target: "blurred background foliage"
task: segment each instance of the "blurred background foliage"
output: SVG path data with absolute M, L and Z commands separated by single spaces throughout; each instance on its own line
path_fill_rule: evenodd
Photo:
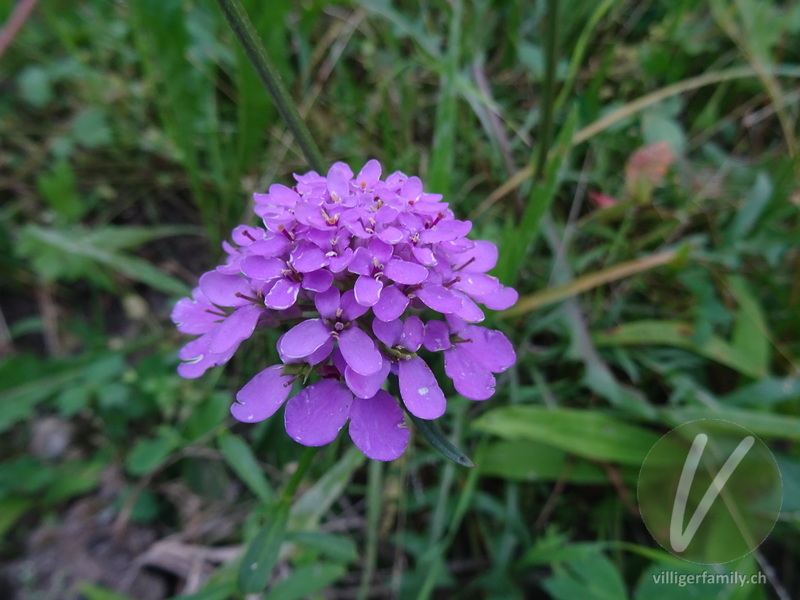
M 421 174 L 429 190 L 445 194 L 457 216 L 474 220 L 473 235 L 498 242 L 503 258 L 494 273 L 521 291 L 520 305 L 489 320 L 513 339 L 520 358 L 488 403 L 470 403 L 452 392 L 443 428 L 479 465 L 472 471 L 446 462 L 417 435 L 402 460 L 368 465 L 344 438 L 317 453 L 280 535 L 272 530 L 277 497 L 295 469 L 302 450 L 285 435 L 280 416 L 253 427 L 234 424 L 227 414 L 233 391 L 273 359 L 275 332 L 265 332 L 229 365 L 193 382 L 175 375 L 180 338 L 167 320 L 172 304 L 221 256 L 220 245 L 233 225 L 248 220 L 250 195 L 307 167 L 214 3 L 187 0 L 40 2 L 0 59 L 0 553 L 0 597 L 21 599 L 158 600 L 183 594 L 198 600 L 239 598 L 241 552 L 263 552 L 248 586 L 270 586 L 265 598 L 643 599 L 680 598 L 799 598 L 800 520 L 800 271 L 797 169 L 800 60 L 800 3 L 774 0 L 610 0 L 562 3 L 557 30 L 552 144 L 540 145 L 548 38 L 544 2 L 484 0 L 244 3 L 327 161 L 345 160 L 355 169 L 374 156 L 390 170 Z M 784 504 L 777 528 L 757 552 L 718 569 L 767 573 L 767 585 L 655 586 L 651 574 L 669 569 L 692 574 L 706 568 L 674 559 L 655 544 L 638 515 L 635 478 L 647 449 L 670 427 L 695 418 L 723 418 L 745 425 L 770 444 L 783 471 Z M 0 22 L 7 22 L 18 3 L 0 0 Z M 546 168 L 532 176 L 543 151 Z

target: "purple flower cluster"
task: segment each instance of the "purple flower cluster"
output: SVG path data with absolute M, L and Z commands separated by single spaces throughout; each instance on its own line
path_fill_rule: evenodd
M 398 378 L 402 402 L 410 413 L 421 419 L 436 419 L 446 411 L 445 395 L 420 351 L 444 354 L 444 369 L 459 394 L 474 400 L 485 400 L 494 393 L 496 375 L 516 362 L 513 347 L 501 332 L 477 326 L 485 317 L 478 303 L 498 311 L 516 303 L 517 293 L 486 273 L 497 264 L 497 248 L 493 243 L 466 239 L 472 223 L 456 219 L 438 194 L 424 193 L 421 179 L 396 172 L 381 180 L 381 164 L 371 159 L 355 177 L 347 164 L 335 163 L 325 177 L 313 172 L 296 177 L 294 188 L 273 184 L 267 194 L 255 194 L 255 210 L 265 227 L 237 226 L 232 233 L 233 245 L 225 243 L 226 263 L 203 275 L 191 298 L 180 299 L 171 316 L 181 333 L 200 335 L 181 349 L 179 372 L 184 378 L 200 377 L 208 368 L 226 363 L 257 327 L 275 328 L 282 323 L 293 324 L 276 345 L 281 362 L 258 373 L 237 394 L 231 413 L 239 421 L 253 423 L 271 417 L 286 401 L 296 380 L 306 381 L 313 373 L 319 378 L 286 402 L 285 423 L 287 433 L 300 444 L 316 447 L 331 442 L 349 419 L 349 436 L 368 458 L 390 461 L 402 455 L 409 438 L 401 405 L 382 387 L 391 373 Z M 427 318 L 437 312 L 441 318 Z

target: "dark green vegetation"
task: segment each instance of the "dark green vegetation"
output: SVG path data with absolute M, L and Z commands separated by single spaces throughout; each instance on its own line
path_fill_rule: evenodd
M 41 2 L 0 61 L 0 552 L 21 598 L 158 599 L 190 589 L 198 600 L 237 598 L 237 581 L 257 589 L 272 576 L 268 598 L 627 599 L 800 597 L 800 365 L 800 271 L 797 170 L 800 3 L 759 0 L 672 0 L 567 2 L 558 19 L 554 89 L 544 84 L 549 42 L 544 2 L 277 2 L 245 3 L 327 162 L 344 159 L 356 170 L 369 158 L 422 177 L 430 191 L 446 193 L 457 216 L 474 220 L 473 236 L 497 241 L 503 258 L 494 273 L 523 295 L 516 309 L 489 319 L 515 341 L 520 361 L 499 382 L 497 396 L 480 405 L 452 395 L 442 428 L 479 466 L 469 470 L 446 461 L 416 434 L 414 446 L 397 462 L 366 464 L 342 431 L 339 441 L 316 453 L 288 514 L 275 508 L 304 452 L 284 434 L 281 415 L 257 426 L 234 425 L 227 412 L 234 390 L 275 358 L 272 331 L 252 340 L 232 363 L 192 382 L 176 377 L 176 350 L 184 341 L 167 320 L 172 305 L 220 255 L 219 244 L 246 213 L 250 194 L 308 169 L 213 1 Z M 702 416 L 726 419 L 748 426 L 773 448 L 785 480 L 781 520 L 758 552 L 724 568 L 771 575 L 767 585 L 654 585 L 651 573 L 703 571 L 658 549 L 636 513 L 637 468 L 660 432 Z M 80 557 L 101 555 L 107 567 L 94 574 L 74 566 Z M 146 588 L 140 563 L 168 573 Z M 239 577 L 241 551 L 248 547 L 256 569 Z M 14 1 L 1 0 L 0 21 L 10 16 Z M 552 144 L 539 144 L 551 122 Z M 543 108 L 552 93 L 552 119 Z

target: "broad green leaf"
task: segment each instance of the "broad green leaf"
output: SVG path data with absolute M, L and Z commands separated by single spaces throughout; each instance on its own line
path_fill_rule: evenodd
M 751 406 L 756 407 L 761 406 L 765 407 L 800 398 L 800 377 L 785 377 L 783 378 L 767 378 L 746 386 L 738 388 L 732 392 L 720 398 L 721 404 L 725 406 Z
M 491 433 L 508 440 L 532 440 L 553 446 L 574 454 L 594 460 L 616 462 L 621 464 L 640 465 L 650 449 L 659 438 L 656 434 L 606 413 L 588 410 L 568 409 L 550 409 L 539 406 L 510 406 L 490 410 L 472 424 L 477 429 Z
M 269 581 L 279 556 L 280 547 L 284 540 L 289 513 L 288 505 L 280 503 L 270 514 L 270 519 L 250 543 L 242 559 L 238 576 L 238 584 L 240 591 L 246 594 L 255 594 L 263 592 Z
M 367 458 L 355 448 L 350 448 L 336 464 L 332 467 L 293 504 L 291 512 L 291 529 L 303 531 L 312 530 L 317 528 L 322 517 L 343 492 L 355 472 L 364 462 Z
M 623 578 L 615 565 L 603 554 L 597 552 L 592 555 L 584 556 L 571 560 L 555 569 L 553 575 L 543 581 L 543 586 L 555 600 L 574 600 L 579 598 L 583 600 L 624 600 L 628 597 Z
M 14 424 L 29 417 L 33 412 L 37 404 L 71 385 L 79 379 L 83 372 L 83 367 L 73 368 L 50 374 L 54 370 L 52 366 L 48 369 L 43 371 L 34 379 L 28 382 L 5 389 L 0 394 L 0 433 L 5 431 Z M 18 362 L 12 358 L 0 366 L 0 379 L 6 379 L 6 372 L 17 368 Z
M 766 375 L 765 371 L 754 365 L 734 347 L 715 335 L 711 335 L 702 343 L 695 343 L 694 338 L 694 327 L 684 322 L 644 320 L 624 324 L 605 332 L 595 334 L 594 339 L 597 346 L 668 346 L 686 349 L 727 366 L 745 375 L 756 378 Z
M 280 581 L 268 591 L 267 597 L 271 600 L 302 600 L 312 597 L 317 592 L 327 587 L 342 577 L 346 573 L 346 568 L 339 564 L 320 563 L 311 565 L 304 565 L 296 568 L 287 578 Z
M 190 595 L 181 595 L 173 600 L 228 600 L 236 595 L 236 585 L 234 581 L 222 581 L 220 582 L 207 584 L 199 591 Z
M 744 279 L 738 276 L 729 276 L 728 281 L 729 289 L 739 305 L 739 309 L 736 315 L 732 340 L 733 347 L 750 362 L 755 370 L 761 372 L 768 372 L 770 360 L 770 352 L 771 346 L 769 330 L 764 313 L 757 299 L 748 286 Z
M 126 469 L 131 475 L 140 476 L 145 474 L 160 466 L 181 443 L 180 437 L 175 430 L 167 426 L 162 426 L 155 437 L 140 439 L 135 445 L 125 461 Z
M 23 255 L 33 259 L 34 268 L 46 279 L 74 278 L 84 276 L 99 263 L 132 279 L 144 283 L 169 294 L 184 295 L 190 290 L 184 283 L 158 269 L 145 260 L 92 244 L 80 230 L 58 230 L 28 225 L 23 228 L 20 250 Z M 63 262 L 72 258 L 72 264 Z
M 732 422 L 746 428 L 761 437 L 771 439 L 781 439 L 800 440 L 800 418 L 788 415 L 730 408 L 717 408 L 692 407 L 688 408 L 670 409 L 664 411 L 664 416 L 668 423 L 675 425 L 702 419 L 718 419 Z
M 296 531 L 287 533 L 286 540 L 316 551 L 334 560 L 346 563 L 352 562 L 358 559 L 358 551 L 354 542 L 349 538 L 342 535 L 326 533 L 314 531 Z
M 561 480 L 579 484 L 595 484 L 607 482 L 608 478 L 604 470 L 594 464 L 569 456 L 568 452 L 544 443 L 522 439 L 524 440 L 500 441 L 492 444 L 485 448 L 476 458 L 480 473 L 485 476 L 494 476 L 515 481 L 552 481 Z
M 272 503 L 275 499 L 274 493 L 250 447 L 241 437 L 226 433 L 219 438 L 218 445 L 228 465 L 263 503 Z
M 55 211 L 69 221 L 73 221 L 79 219 L 91 208 L 91 204 L 80 196 L 77 190 L 77 180 L 73 169 L 65 159 L 56 162 L 51 170 L 38 175 L 36 182 L 37 189 L 42 199 Z
M 72 138 L 81 145 L 90 148 L 100 147 L 109 144 L 112 140 L 112 133 L 108 124 L 106 110 L 102 108 L 94 107 L 85 110 L 76 117 L 71 124 L 70 133 Z
M 17 81 L 19 88 L 20 95 L 26 102 L 35 107 L 42 107 L 53 99 L 53 93 L 51 77 L 47 70 L 39 66 L 32 65 L 26 68 L 19 75 Z
M 35 505 L 33 501 L 30 497 L 10 496 L 8 497 L 0 498 L 0 539 L 4 539 L 8 531 L 17 524 L 18 520 L 29 510 Z

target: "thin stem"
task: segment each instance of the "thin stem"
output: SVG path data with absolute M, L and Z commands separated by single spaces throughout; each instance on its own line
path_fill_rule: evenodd
M 307 447 L 303 453 L 299 461 L 298 466 L 283 490 L 280 497 L 280 504 L 290 506 L 295 492 L 301 481 L 311 464 L 316 453 L 316 448 L 311 447 Z
M 370 595 L 371 582 L 374 576 L 377 562 L 378 534 L 383 499 L 382 497 L 383 463 L 373 459 L 368 466 L 367 518 L 367 526 L 366 535 L 367 539 L 364 563 L 357 599 L 366 600 Z
M 545 75 L 543 85 L 543 95 L 540 122 L 540 132 L 536 155 L 536 163 L 534 171 L 535 179 L 539 179 L 544 172 L 550 141 L 552 137 L 555 94 L 555 79 L 557 59 L 558 25 L 559 0 L 548 0 L 546 9 L 545 40 Z
M 247 55 L 275 103 L 280 114 L 293 134 L 311 168 L 323 174 L 324 167 L 322 156 L 305 124 L 301 118 L 289 93 L 278 72 L 273 65 L 255 29 L 244 8 L 239 0 L 216 0 L 227 21 L 242 45 Z

